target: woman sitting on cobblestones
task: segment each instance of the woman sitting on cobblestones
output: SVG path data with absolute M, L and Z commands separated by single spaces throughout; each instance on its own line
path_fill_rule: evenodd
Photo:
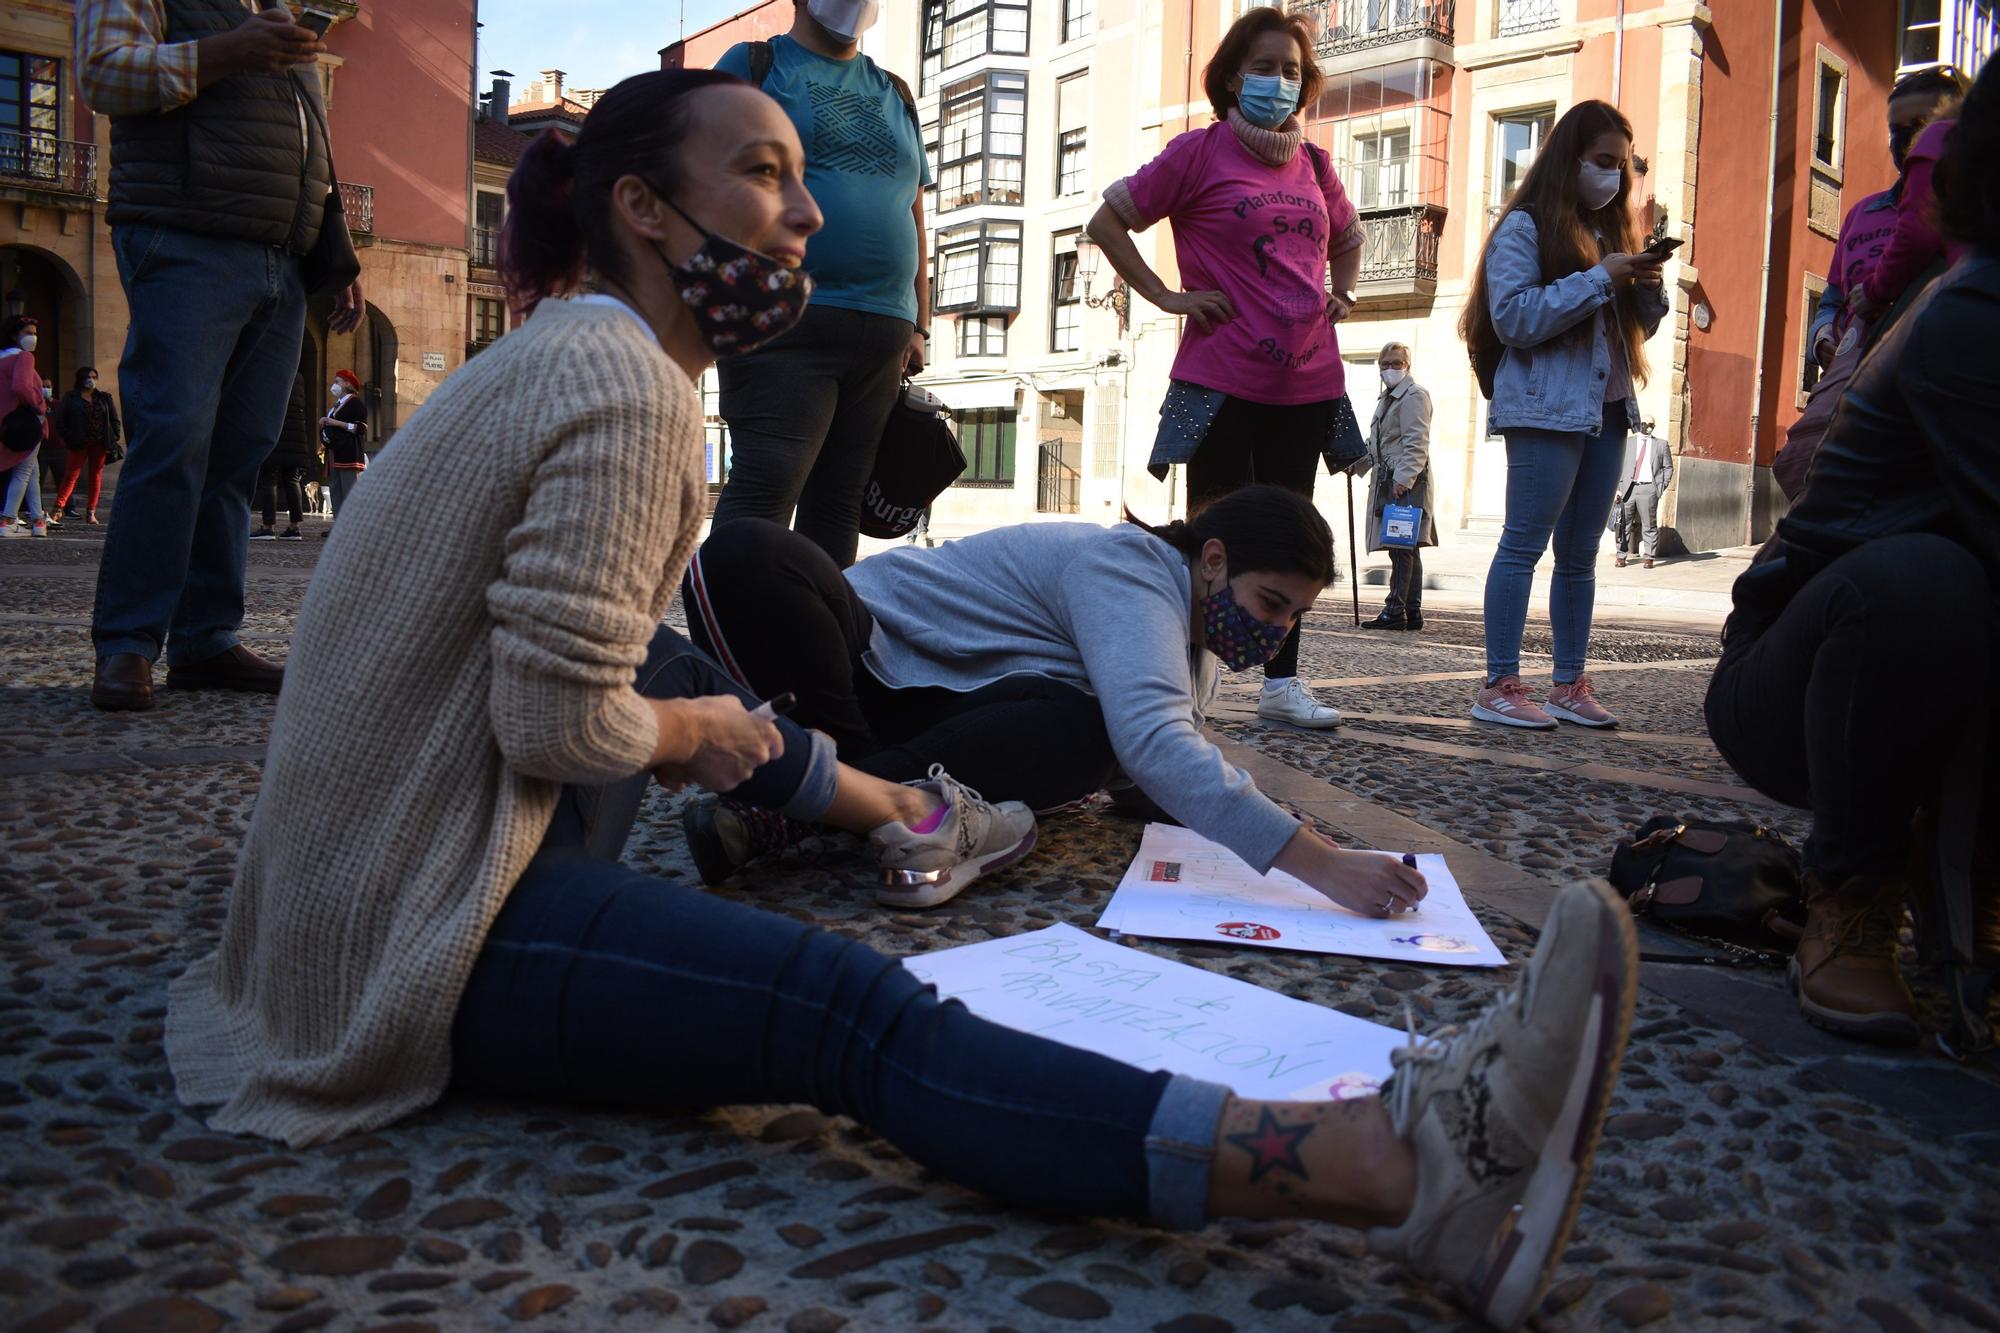
M 1126 1065 L 984 1022 L 858 942 L 624 868 L 610 858 L 633 818 L 604 785 L 647 771 L 724 790 L 744 783 L 828 819 L 879 802 L 906 826 L 947 800 L 952 821 L 982 807 L 949 781 L 914 789 L 833 770 L 825 748 L 752 716 L 711 667 L 679 649 L 663 669 L 687 698 L 650 698 L 633 683 L 664 655 L 655 628 L 703 521 L 701 414 L 693 381 L 716 354 L 782 330 L 803 306 L 797 267 L 818 214 L 803 187 L 800 140 L 775 103 L 732 79 L 705 71 L 657 71 L 625 81 L 596 102 L 573 146 L 547 135 L 529 149 L 513 179 L 504 266 L 529 321 L 441 385 L 356 492 L 305 600 L 219 948 L 173 983 L 165 1044 L 184 1100 L 220 1106 L 211 1123 L 305 1145 L 392 1123 L 456 1087 L 497 1095 L 658 1108 L 799 1101 L 864 1122 L 943 1175 L 1026 1205 L 1200 1226 L 1209 1215 L 1304 1215 L 1369 1227 L 1372 1247 L 1452 1286 L 1483 1318 L 1511 1328 L 1531 1311 L 1573 1221 L 1630 1022 L 1637 959 L 1623 906 L 1584 886 L 1562 895 L 1517 990 L 1461 1035 L 1403 1051 L 1381 1097 L 1312 1105 L 1238 1100 L 1222 1087 Z M 486 487 L 451 525 L 428 523 L 438 473 L 479 451 Z M 602 295 L 552 302 L 577 287 L 588 266 Z
M 1935 798 L 1949 759 L 1967 739 L 1999 724 L 2000 516 L 2000 383 L 1989 350 L 2000 337 L 2000 154 L 2000 62 L 1990 62 L 1966 101 L 1937 176 L 1942 231 L 1972 248 L 1868 354 L 1814 458 L 1805 490 L 1733 591 L 1734 607 L 1705 707 L 1712 739 L 1733 768 L 1761 792 L 1814 813 L 1805 855 L 1809 920 L 1789 973 L 1801 1010 L 1815 1024 L 1856 1037 L 1911 1043 L 1921 1036 L 1916 1007 L 1897 963 L 1898 931 L 1914 885 L 1908 874 L 1913 816 Z M 1995 783 L 2000 730 L 1991 730 L 1982 751 L 1985 793 L 1973 879 L 1980 894 L 1980 953 L 1990 967 L 2000 960 L 2000 865 L 1996 865 Z M 1927 687 L 1940 670 L 1966 686 L 1948 702 Z

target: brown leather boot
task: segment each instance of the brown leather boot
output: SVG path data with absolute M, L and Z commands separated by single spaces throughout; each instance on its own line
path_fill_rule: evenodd
M 1897 942 L 1906 894 L 1900 878 L 1858 877 L 1836 888 L 1827 886 L 1814 871 L 1805 875 L 1808 921 L 1788 970 L 1788 980 L 1804 1016 L 1814 1024 L 1843 1035 L 1885 1043 L 1912 1044 L 1921 1038 L 1914 1001 L 1897 964 Z

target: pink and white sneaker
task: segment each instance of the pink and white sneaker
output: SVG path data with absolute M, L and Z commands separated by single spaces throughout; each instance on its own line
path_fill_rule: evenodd
M 1533 701 L 1528 690 L 1517 675 L 1508 675 L 1481 689 L 1470 712 L 1474 718 L 1513 727 L 1531 729 L 1554 729 L 1557 725 L 1555 720 Z
M 1609 728 L 1618 726 L 1618 720 L 1597 702 L 1592 684 L 1587 674 L 1570 683 L 1556 683 L 1551 690 L 1546 708 L 1547 713 L 1559 719 L 1591 728 Z

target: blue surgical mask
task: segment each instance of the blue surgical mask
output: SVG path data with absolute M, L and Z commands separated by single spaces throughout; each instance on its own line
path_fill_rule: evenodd
M 1301 92 L 1301 81 L 1263 74 L 1245 74 L 1237 100 L 1238 107 L 1251 122 L 1268 129 L 1280 128 L 1297 108 Z

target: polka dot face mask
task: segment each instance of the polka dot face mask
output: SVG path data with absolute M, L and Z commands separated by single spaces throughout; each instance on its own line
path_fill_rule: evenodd
M 1232 587 L 1226 582 L 1201 602 L 1204 646 L 1231 670 L 1241 671 L 1267 663 L 1280 651 L 1290 633 L 1290 626 L 1272 624 L 1258 619 L 1236 601 Z

